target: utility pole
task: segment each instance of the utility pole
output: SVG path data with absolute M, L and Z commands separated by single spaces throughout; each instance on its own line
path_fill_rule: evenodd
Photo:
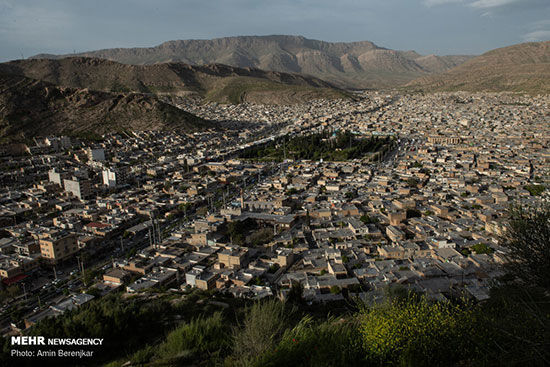
M 83 256 L 81 260 L 82 272 L 82 281 L 84 284 L 84 277 L 85 273 L 84 264 Z
M 160 245 L 162 241 L 161 236 L 160 228 L 158 220 L 156 222 L 157 229 L 158 245 Z
M 156 230 L 155 226 L 154 217 L 152 217 L 151 220 L 151 239 L 153 248 L 156 248 Z

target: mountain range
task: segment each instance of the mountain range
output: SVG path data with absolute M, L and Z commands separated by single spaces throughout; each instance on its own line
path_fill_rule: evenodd
M 344 88 L 356 88 L 360 89 L 393 87 L 405 84 L 419 77 L 446 71 L 468 60 L 473 56 L 464 55 L 442 56 L 431 55 L 423 56 L 413 51 L 397 51 L 380 47 L 368 41 L 346 43 L 342 42 L 333 43 L 309 39 L 299 36 L 273 35 L 275 36 L 248 36 L 230 37 L 207 40 L 185 40 L 169 41 L 154 47 L 144 48 L 119 48 L 85 52 L 71 55 L 57 55 L 41 54 L 33 57 L 55 59 L 71 56 L 80 56 L 105 59 L 127 64 L 143 65 L 180 62 L 193 65 L 215 64 L 223 64 L 241 68 L 253 68 L 290 73 L 299 73 L 314 76 Z
M 26 140 L 35 135 L 47 134 L 104 133 L 113 131 L 175 129 L 191 130 L 212 127 L 210 123 L 162 101 L 165 96 L 195 96 L 207 101 L 230 103 L 243 102 L 289 104 L 320 98 L 354 98 L 338 86 L 366 88 L 397 86 L 404 91 L 501 91 L 539 93 L 550 93 L 550 42 L 526 43 L 493 50 L 474 58 L 467 56 L 421 56 L 412 51 L 396 51 L 381 48 L 370 42 L 330 43 L 293 36 L 270 36 L 266 37 L 234 37 L 203 41 L 171 41 L 152 48 L 100 50 L 69 57 L 46 55 L 0 64 L 0 140 Z M 244 68 L 216 63 L 239 64 Z
M 317 98 L 347 98 L 347 94 L 322 80 L 307 76 L 248 68 L 238 68 L 220 64 L 193 66 L 182 63 L 165 63 L 150 65 L 129 65 L 102 59 L 82 57 L 71 57 L 60 59 L 37 59 L 21 60 L 0 64 L 0 72 L 41 80 L 61 86 L 113 92 L 132 92 L 163 95 L 197 96 L 208 101 L 231 103 L 247 102 L 276 104 L 278 103 L 289 104 Z
M 537 42 L 525 43 L 497 49 L 490 51 L 468 61 L 444 73 L 420 78 L 411 82 L 406 86 L 408 89 L 428 91 L 486 91 L 499 92 L 503 91 L 516 92 L 539 93 L 550 94 L 550 41 L 545 42 Z
M 179 63 L 166 63 L 151 65 L 129 65 L 102 59 L 82 57 L 72 57 L 60 59 L 39 59 L 19 60 L 0 64 L 0 139 L 7 141 L 24 141 L 35 135 L 52 134 L 84 135 L 131 130 L 164 130 L 169 129 L 194 130 L 214 126 L 164 101 L 168 97 L 174 96 L 197 97 L 207 101 L 227 103 L 239 103 L 243 102 L 277 104 L 291 104 L 316 99 L 353 98 L 350 94 L 322 80 L 313 77 L 251 68 L 239 68 L 218 64 L 195 66 Z

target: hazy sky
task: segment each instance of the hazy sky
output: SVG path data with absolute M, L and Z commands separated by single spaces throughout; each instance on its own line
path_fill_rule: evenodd
M 352 41 L 369 40 L 383 47 L 402 50 L 415 50 L 423 54 L 479 54 L 491 49 L 522 42 L 550 40 L 550 0 L 147 0 L 0 0 L 0 61 L 32 56 L 38 53 L 68 53 L 115 47 L 146 47 L 177 39 L 206 39 L 229 36 L 250 35 L 290 34 L 328 41 Z

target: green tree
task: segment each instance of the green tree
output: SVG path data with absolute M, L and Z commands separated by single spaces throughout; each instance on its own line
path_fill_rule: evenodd
M 507 265 L 508 271 L 513 275 L 527 284 L 534 284 L 550 291 L 550 204 L 545 204 L 539 208 L 533 208 L 515 207 L 510 210 L 510 220 L 505 234 L 501 241 L 502 244 L 509 249 L 509 261 Z
M 411 177 L 407 179 L 407 183 L 410 188 L 415 188 L 417 187 L 419 183 L 418 179 L 414 178 L 415 177 Z
M 98 272 L 94 270 L 85 270 L 83 278 L 83 283 L 87 286 L 91 285 L 97 276 L 98 274 Z
M 286 297 L 287 302 L 291 304 L 295 304 L 300 305 L 304 303 L 303 294 L 303 290 L 304 290 L 303 286 L 300 282 L 294 281 L 292 281 L 291 287 Z
M 413 208 L 411 209 L 407 209 L 406 211 L 406 215 L 407 219 L 418 217 L 421 217 L 422 215 L 422 213 L 418 210 Z
M 365 214 L 361 216 L 360 219 L 364 224 L 374 224 L 378 222 L 378 218 L 374 217 L 375 216 L 370 216 L 366 214 Z
M 8 287 L 7 286 L 6 292 L 8 297 L 13 298 L 21 294 L 22 293 L 20 287 L 17 285 L 13 285 Z
M 483 243 L 479 243 L 474 245 L 470 248 L 477 254 L 490 254 L 494 252 L 493 248 L 489 247 L 487 244 Z
M 547 188 L 543 185 L 539 185 L 533 184 L 531 185 L 526 185 L 524 188 L 533 196 L 540 196 L 546 189 Z
M 479 330 L 484 330 L 483 338 L 485 342 L 479 349 L 481 353 L 477 356 L 477 365 L 512 366 L 550 366 L 550 350 L 549 346 L 550 330 L 550 299 L 544 289 L 526 284 L 519 284 L 515 282 L 503 282 L 500 286 L 491 288 L 490 297 L 485 303 L 478 305 L 478 313 L 480 317 L 477 326 Z

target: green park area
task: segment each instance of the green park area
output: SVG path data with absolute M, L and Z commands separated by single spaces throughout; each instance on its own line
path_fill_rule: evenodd
M 240 154 L 240 158 L 252 159 L 266 161 L 281 161 L 285 159 L 302 160 L 344 161 L 368 157 L 372 160 L 378 159 L 390 150 L 394 139 L 390 137 L 366 137 L 357 135 L 347 131 L 330 132 L 328 129 L 320 133 L 290 137 L 289 136 L 281 137 L 265 144 L 257 145 L 249 148 Z

